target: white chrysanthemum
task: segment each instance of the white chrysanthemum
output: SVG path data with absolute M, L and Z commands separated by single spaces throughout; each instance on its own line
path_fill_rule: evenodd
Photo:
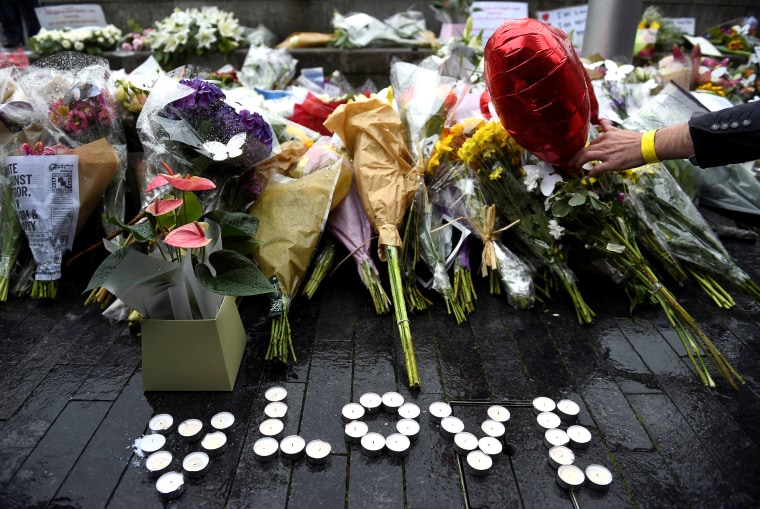
M 534 165 L 526 165 L 524 168 L 525 174 L 524 181 L 527 191 L 532 191 L 536 189 L 538 185 L 538 180 L 540 175 L 539 168 Z
M 565 228 L 560 225 L 555 219 L 551 219 L 548 224 L 549 233 L 553 238 L 559 240 L 562 236 Z

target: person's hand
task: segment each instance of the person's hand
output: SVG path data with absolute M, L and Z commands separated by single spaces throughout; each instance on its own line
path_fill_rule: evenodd
M 602 133 L 574 155 L 568 163 L 569 166 L 579 168 L 590 161 L 600 161 L 589 171 L 588 176 L 596 176 L 605 171 L 624 170 L 640 166 L 645 163 L 641 151 L 641 145 L 642 133 L 636 131 L 617 129 L 604 119 L 600 119 Z

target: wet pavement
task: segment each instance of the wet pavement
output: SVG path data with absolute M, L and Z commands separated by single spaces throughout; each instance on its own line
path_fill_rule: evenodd
M 486 281 L 477 278 L 477 310 L 459 326 L 436 295 L 429 311 L 415 313 L 410 321 L 422 384 L 421 390 L 409 391 L 393 317 L 377 315 L 352 266 L 346 265 L 324 283 L 313 299 L 296 298 L 290 318 L 298 363 L 283 369 L 263 361 L 269 336 L 261 299 L 245 299 L 239 308 L 249 340 L 233 392 L 142 392 L 140 339 L 121 323 L 110 323 L 95 306 L 83 306 L 85 282 L 69 272 L 57 303 L 14 298 L 0 307 L 0 507 L 9 508 L 261 507 L 266 508 L 628 508 L 748 508 L 760 505 L 760 331 L 760 305 L 732 290 L 738 306 L 728 311 L 718 309 L 694 287 L 670 288 L 746 381 L 736 393 L 721 379 L 713 390 L 701 386 L 678 338 L 658 308 L 641 309 L 630 319 L 627 298 L 617 289 L 582 273 L 582 291 L 598 317 L 592 326 L 578 326 L 571 305 L 562 301 L 545 302 L 530 310 L 514 310 L 503 296 L 489 296 Z M 235 415 L 224 454 L 212 456 L 207 474 L 187 481 L 182 496 L 163 503 L 136 447 L 154 414 L 169 413 L 177 422 L 194 417 L 207 424 L 218 411 Z M 422 409 L 419 435 L 405 458 L 366 456 L 359 445 L 345 442 L 341 408 L 365 392 L 397 391 Z M 573 400 L 581 407 L 577 423 L 591 431 L 590 446 L 574 450 L 576 465 L 602 464 L 613 472 L 609 491 L 595 491 L 586 486 L 572 494 L 558 485 L 531 402 L 535 396 Z M 503 441 L 506 446 L 485 476 L 474 476 L 428 411 L 434 401 L 447 401 L 468 431 L 479 436 L 490 405 L 499 404 L 511 411 Z M 333 449 L 324 466 L 280 457 L 266 463 L 256 460 L 253 449 L 264 414 L 266 388 L 283 385 L 288 391 L 284 434 L 328 441 Z M 760 245 L 745 242 L 725 241 L 741 266 L 760 282 Z M 173 453 L 172 469 L 181 470 L 181 459 L 199 446 L 180 439 L 176 431 L 168 435 L 165 449 Z M 397 415 L 381 411 L 364 419 L 370 430 L 387 436 L 395 429 Z

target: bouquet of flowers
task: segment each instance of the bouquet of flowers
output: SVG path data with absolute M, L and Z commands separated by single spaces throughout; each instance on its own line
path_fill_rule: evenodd
M 278 143 L 269 123 L 257 112 L 248 110 L 228 101 L 224 92 L 217 86 L 199 77 L 177 80 L 169 76 L 162 76 L 157 80 L 138 120 L 137 127 L 145 151 L 146 171 L 150 174 L 155 173 L 162 161 L 185 172 L 213 180 L 217 186 L 213 191 L 201 194 L 201 198 L 207 211 L 223 204 L 225 209 L 239 211 L 245 210 L 246 205 L 254 201 L 269 177 L 256 172 L 256 165 L 271 156 Z M 244 183 L 254 194 L 240 199 L 238 190 Z M 152 198 L 145 196 L 143 203 L 149 202 Z
M 424 15 L 417 11 L 410 11 L 399 13 L 382 21 L 365 13 L 353 13 L 344 16 L 336 11 L 333 15 L 332 23 L 334 39 L 332 45 L 341 48 L 356 48 L 386 46 L 406 46 L 429 47 L 432 37 L 426 30 Z
M 191 55 L 202 55 L 215 52 L 226 54 L 246 44 L 243 27 L 232 13 L 213 7 L 207 7 L 200 9 L 195 8 L 183 9 L 177 8 L 167 17 L 154 23 L 153 30 L 146 34 L 146 39 L 157 60 L 163 65 L 167 64 L 172 60 L 178 60 Z
M 29 39 L 31 50 L 42 57 L 47 57 L 63 51 L 75 51 L 92 55 L 100 55 L 106 51 L 112 51 L 116 49 L 118 43 L 122 36 L 122 31 L 111 23 L 103 27 L 91 27 L 69 28 L 50 30 L 43 28 L 36 34 Z

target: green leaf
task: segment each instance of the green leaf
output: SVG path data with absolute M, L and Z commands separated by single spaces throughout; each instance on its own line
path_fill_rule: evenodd
M 127 231 L 133 236 L 138 243 L 153 241 L 155 240 L 155 231 L 150 223 L 143 222 L 132 225 L 126 224 L 114 217 L 112 217 L 107 220 L 112 224 L 114 224 Z
M 568 215 L 572 209 L 566 202 L 562 201 L 555 201 L 552 205 L 551 210 L 553 216 L 558 217 L 564 217 Z
M 248 296 L 271 293 L 276 290 L 251 259 L 234 251 L 224 249 L 210 253 L 209 262 L 217 274 L 212 273 L 211 268 L 204 264 L 200 263 L 195 266 L 195 274 L 202 284 L 211 291 L 220 294 L 230 296 Z
M 586 202 L 586 198 L 585 194 L 575 193 L 573 193 L 568 202 L 569 205 L 573 207 L 582 205 Z
M 100 265 L 93 274 L 86 288 L 83 293 L 102 286 L 105 281 L 126 256 L 131 248 L 132 247 L 125 247 L 109 255 Z
M 259 223 L 259 219 L 245 212 L 230 212 L 222 210 L 214 210 L 205 215 L 206 217 L 214 221 L 220 225 L 222 229 L 222 237 L 252 237 L 256 234 Z

